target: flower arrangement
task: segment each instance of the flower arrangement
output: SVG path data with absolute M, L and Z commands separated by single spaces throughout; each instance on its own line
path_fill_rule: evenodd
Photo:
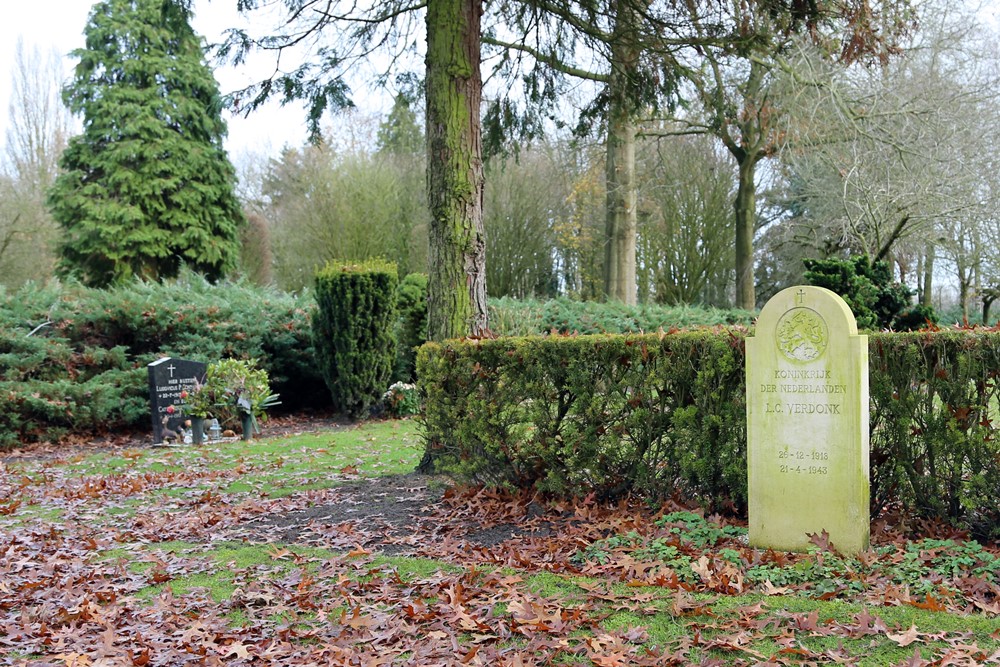
M 212 387 L 220 420 L 229 421 L 239 421 L 253 431 L 259 432 L 259 421 L 266 419 L 266 410 L 280 403 L 277 394 L 271 393 L 268 374 L 264 369 L 256 368 L 256 362 L 251 360 L 225 359 L 209 365 L 206 377 L 206 384 Z
M 259 432 L 259 421 L 266 419 L 266 410 L 280 403 L 277 394 L 271 394 L 268 375 L 265 370 L 257 368 L 254 360 L 224 359 L 208 365 L 204 381 L 196 383 L 192 389 L 181 393 L 183 411 L 187 416 L 200 418 L 215 417 L 221 423 L 231 427 L 241 422 L 248 430 Z
M 415 384 L 396 382 L 383 394 L 382 401 L 388 413 L 394 417 L 405 417 L 419 414 L 420 408 L 419 392 Z
M 205 382 L 196 382 L 190 391 L 181 392 L 183 411 L 187 416 L 206 418 L 213 416 L 219 402 L 218 387 L 208 382 L 207 377 Z

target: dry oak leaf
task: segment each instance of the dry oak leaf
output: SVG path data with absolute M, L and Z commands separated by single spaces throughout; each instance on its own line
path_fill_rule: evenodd
M 791 589 L 787 587 L 782 587 L 774 586 L 770 580 L 766 580 L 763 585 L 763 591 L 766 596 L 786 595 L 790 593 Z
M 906 647 L 919 639 L 919 634 L 916 628 L 916 626 L 911 624 L 911 626 L 907 631 L 897 634 L 889 633 L 885 636 L 894 641 L 901 647 Z
M 711 584 L 712 580 L 712 570 L 709 558 L 707 555 L 702 555 L 696 562 L 691 564 L 691 568 L 702 580 L 705 584 Z
M 992 604 L 980 599 L 974 599 L 973 604 L 978 608 L 987 614 L 1000 615 L 1000 600 Z
M 241 659 L 246 659 L 250 657 L 250 653 L 247 645 L 240 642 L 236 642 L 228 647 L 229 650 L 222 654 L 226 658 L 230 657 L 234 655 Z

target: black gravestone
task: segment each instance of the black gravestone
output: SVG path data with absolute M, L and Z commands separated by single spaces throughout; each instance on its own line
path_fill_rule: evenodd
M 196 384 L 205 382 L 207 365 L 202 362 L 170 358 L 162 358 L 148 365 L 148 372 L 154 443 L 162 443 L 165 427 L 177 434 L 183 421 L 181 391 L 190 392 Z M 173 412 L 169 410 L 169 406 L 175 406 Z

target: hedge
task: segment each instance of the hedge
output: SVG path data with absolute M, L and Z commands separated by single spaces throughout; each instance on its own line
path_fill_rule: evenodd
M 318 306 L 313 322 L 313 345 L 316 352 L 316 361 L 326 381 L 335 408 L 356 417 L 364 415 L 372 404 L 377 402 L 390 383 L 396 357 L 396 351 L 393 327 L 396 321 L 396 308 L 398 277 L 396 264 L 380 260 L 369 260 L 361 263 L 347 262 L 330 263 L 316 274 L 315 294 Z
M 877 512 L 897 504 L 921 517 L 946 519 L 965 523 L 977 534 L 1000 539 L 1000 444 L 997 439 L 1000 362 L 1000 333 L 993 331 L 959 331 L 869 335 L 869 356 L 871 404 L 871 484 L 873 509 Z
M 509 485 L 568 496 L 594 494 L 606 500 L 636 493 L 656 500 L 678 494 L 715 510 L 746 511 L 745 329 L 718 329 L 668 334 L 529 337 L 428 343 L 418 353 L 418 374 L 424 398 L 427 456 L 437 469 L 468 480 L 494 485 Z M 920 516 L 962 523 L 983 536 L 1000 536 L 1000 449 L 995 438 L 1000 362 L 1000 334 L 992 331 L 870 334 L 871 458 L 873 513 L 899 507 Z
M 73 285 L 28 286 L 11 293 L 0 291 L 0 448 L 38 440 L 55 440 L 68 433 L 104 432 L 129 427 L 144 427 L 150 422 L 146 364 L 163 355 L 207 361 L 228 358 L 257 359 L 272 379 L 272 388 L 282 395 L 283 407 L 292 409 L 309 405 L 329 405 L 329 397 L 314 360 L 309 326 L 314 305 L 307 298 L 240 283 L 210 284 L 195 274 L 189 273 L 169 284 L 137 283 L 107 291 Z
M 756 314 L 747 310 L 691 306 L 670 306 L 655 304 L 626 305 L 620 302 L 578 301 L 562 297 L 545 301 L 505 298 L 491 299 L 489 303 L 489 320 L 492 331 L 496 336 L 519 336 L 548 334 L 552 332 L 567 334 L 632 333 L 649 333 L 661 330 L 668 331 L 699 326 L 740 325 L 751 325 Z

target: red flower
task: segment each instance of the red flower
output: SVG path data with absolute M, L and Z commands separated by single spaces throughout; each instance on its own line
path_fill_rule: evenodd
M 181 391 L 180 396 L 181 399 L 186 399 L 188 396 L 188 392 L 186 391 Z
M 172 405 L 168 405 L 170 406 L 167 406 L 166 411 L 168 414 L 174 414 L 176 408 Z

